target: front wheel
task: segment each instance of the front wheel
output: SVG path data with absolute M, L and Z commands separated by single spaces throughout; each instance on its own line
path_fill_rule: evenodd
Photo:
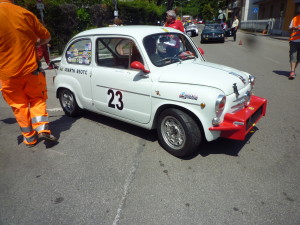
M 200 144 L 201 140 L 201 132 L 197 124 L 189 115 L 184 112 L 180 110 L 170 108 L 172 109 L 167 109 L 162 112 L 159 117 L 157 126 L 157 130 L 160 143 L 162 144 L 166 151 L 173 155 L 177 157 L 185 157 L 190 155 L 196 151 Z
M 59 91 L 59 98 L 61 106 L 66 115 L 74 117 L 80 115 L 82 110 L 78 105 L 77 103 L 74 95 L 70 90 L 66 89 L 63 89 Z

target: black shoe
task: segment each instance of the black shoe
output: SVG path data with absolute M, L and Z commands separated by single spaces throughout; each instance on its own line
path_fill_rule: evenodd
M 53 141 L 53 142 L 57 142 L 58 140 L 56 137 L 51 134 L 44 132 L 40 133 L 39 132 L 38 137 L 39 139 Z

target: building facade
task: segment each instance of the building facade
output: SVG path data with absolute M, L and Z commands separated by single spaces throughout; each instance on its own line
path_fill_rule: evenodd
M 235 15 L 240 19 L 241 23 L 241 28 L 246 29 L 250 27 L 257 26 L 259 30 L 265 30 L 267 29 L 270 34 L 274 34 L 288 36 L 290 32 L 289 31 L 289 27 L 291 19 L 296 15 L 296 8 L 300 6 L 300 0 L 228 0 L 228 7 L 227 11 L 228 13 L 227 17 L 232 21 L 232 20 Z

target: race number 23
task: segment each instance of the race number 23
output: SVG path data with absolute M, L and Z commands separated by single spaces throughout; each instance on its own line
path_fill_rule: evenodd
M 118 90 L 108 89 L 107 93 L 108 97 L 108 107 L 115 108 L 119 110 L 123 110 L 124 104 L 122 100 L 122 92 Z

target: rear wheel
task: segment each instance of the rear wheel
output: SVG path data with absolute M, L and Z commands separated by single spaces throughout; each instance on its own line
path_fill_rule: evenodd
M 77 116 L 81 114 L 82 110 L 78 105 L 77 103 L 74 95 L 70 90 L 66 89 L 63 89 L 59 91 L 59 98 L 61 106 L 63 109 L 66 115 L 71 116 Z
M 201 133 L 199 128 L 197 124 L 189 115 L 184 112 L 180 110 L 170 108 L 172 109 L 167 109 L 162 112 L 159 117 L 157 127 L 158 136 L 161 144 L 162 144 L 166 151 L 173 155 L 177 157 L 185 157 L 190 155 L 196 151 L 200 144 L 201 140 Z

